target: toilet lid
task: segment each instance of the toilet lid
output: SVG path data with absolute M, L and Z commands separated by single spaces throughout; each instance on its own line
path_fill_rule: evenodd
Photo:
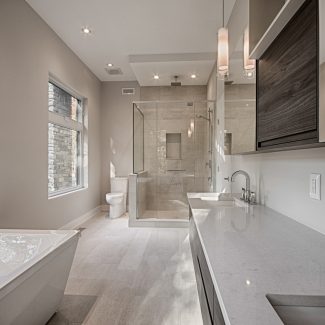
M 106 196 L 107 197 L 113 198 L 116 197 L 114 198 L 123 197 L 123 193 L 107 193 Z

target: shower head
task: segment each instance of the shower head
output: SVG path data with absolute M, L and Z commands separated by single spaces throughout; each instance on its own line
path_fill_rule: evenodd
M 175 81 L 173 82 L 171 82 L 171 86 L 181 86 L 181 82 L 178 81 L 179 76 L 175 75 L 174 77 Z
M 208 118 L 202 115 L 196 115 L 196 118 L 199 118 L 204 119 L 210 122 L 210 118 Z

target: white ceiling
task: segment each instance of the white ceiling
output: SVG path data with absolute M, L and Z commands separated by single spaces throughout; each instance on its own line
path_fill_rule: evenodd
M 222 22 L 222 0 L 91 0 L 26 0 L 31 6 L 94 73 L 101 81 L 116 81 L 139 80 L 140 84 L 152 84 L 153 74 L 159 72 L 162 76 L 159 84 L 171 84 L 167 77 L 176 74 L 187 76 L 195 72 L 198 76 L 196 84 L 205 84 L 213 66 L 212 60 L 187 60 L 186 55 L 190 53 L 216 53 L 216 33 Z M 185 54 L 184 58 L 176 61 L 150 62 L 129 62 L 129 56 L 135 55 L 170 54 Z M 122 69 L 124 75 L 114 76 L 109 76 L 105 70 L 107 62 L 112 62 L 114 66 Z M 225 18 L 226 22 L 236 0 L 225 0 Z M 88 26 L 92 31 L 92 35 L 85 35 L 81 33 L 82 26 Z M 174 60 L 172 55 L 170 60 Z
M 216 56 L 214 52 L 210 53 L 192 53 L 156 55 L 135 55 L 129 57 L 129 61 L 138 81 L 141 86 L 157 86 L 170 85 L 171 81 L 175 81 L 174 76 L 178 76 L 178 80 L 184 85 L 206 85 L 208 81 L 208 78 L 212 70 L 215 63 Z M 159 77 L 159 80 L 155 80 L 153 77 L 156 73 Z M 196 75 L 195 79 L 190 78 L 192 74 Z

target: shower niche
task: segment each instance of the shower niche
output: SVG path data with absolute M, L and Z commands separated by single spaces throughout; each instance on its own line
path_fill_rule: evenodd
M 181 159 L 181 133 L 166 133 L 166 159 L 179 160 Z

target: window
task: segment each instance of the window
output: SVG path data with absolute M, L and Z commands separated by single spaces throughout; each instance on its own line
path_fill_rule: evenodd
M 72 191 L 83 187 L 83 131 L 84 127 L 83 120 L 83 103 L 81 99 L 64 90 L 51 81 L 48 84 L 48 109 L 49 113 L 48 132 L 48 191 L 49 197 L 60 194 Z

